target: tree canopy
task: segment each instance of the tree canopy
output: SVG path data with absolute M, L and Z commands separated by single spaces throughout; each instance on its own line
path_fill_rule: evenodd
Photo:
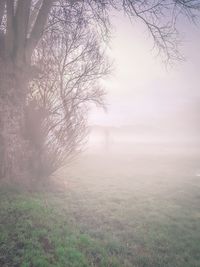
M 8 56 L 11 55 L 19 62 L 23 60 L 30 61 L 32 55 L 34 50 L 45 34 L 49 30 L 57 25 L 58 29 L 63 23 L 67 24 L 73 21 L 75 16 L 80 18 L 73 23 L 90 25 L 91 30 L 96 30 L 102 34 L 102 38 L 109 30 L 109 23 L 110 11 L 114 9 L 125 12 L 131 19 L 139 19 L 146 25 L 155 43 L 159 50 L 164 52 L 168 59 L 177 58 L 178 53 L 176 40 L 176 23 L 177 17 L 181 14 L 185 15 L 194 21 L 200 8 L 200 2 L 197 0 L 134 0 L 98 0 L 100 1 L 92 0 L 59 0 L 61 1 L 51 0 L 1 0 L 0 5 L 0 21 L 1 29 L 3 33 L 1 37 L 1 47 L 5 47 L 3 53 Z

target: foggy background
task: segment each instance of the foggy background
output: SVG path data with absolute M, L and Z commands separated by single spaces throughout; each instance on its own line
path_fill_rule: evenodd
M 200 77 L 199 73 L 200 65 L 199 45 L 200 43 L 200 32 L 198 27 L 183 20 L 179 21 L 179 29 L 181 33 L 182 42 L 180 46 L 181 52 L 185 57 L 184 61 L 177 62 L 170 66 L 163 63 L 161 58 L 157 55 L 157 51 L 153 49 L 153 43 L 144 26 L 137 22 L 131 23 L 128 18 L 114 14 L 112 19 L 113 29 L 113 36 L 108 53 L 110 57 L 114 59 L 114 70 L 112 74 L 103 84 L 107 91 L 106 104 L 107 102 L 107 112 L 101 109 L 93 108 L 89 119 L 90 127 L 90 132 L 89 143 L 87 147 L 90 151 L 97 149 L 100 151 L 105 149 L 109 151 L 120 149 L 120 152 L 134 152 L 138 151 L 147 153 L 150 148 L 166 151 L 178 149 L 180 153 L 183 149 L 186 153 L 198 153 L 199 149 L 199 136 L 200 132 L 199 119 L 200 89 L 199 91 Z

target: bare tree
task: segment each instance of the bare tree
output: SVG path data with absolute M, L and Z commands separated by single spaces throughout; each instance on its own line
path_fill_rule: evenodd
M 49 38 L 55 38 L 52 34 L 52 29 L 56 30 L 68 25 L 87 25 L 91 32 L 101 35 L 102 40 L 106 40 L 109 32 L 109 12 L 111 9 L 124 10 L 132 19 L 137 18 L 141 20 L 147 27 L 156 45 L 160 51 L 164 52 L 168 59 L 180 58 L 177 50 L 175 22 L 179 14 L 183 14 L 194 20 L 198 13 L 200 6 L 199 1 L 195 0 L 120 0 L 116 1 L 112 0 L 82 0 L 0 0 L 0 108 L 0 177 L 11 177 L 27 175 L 28 163 L 32 156 L 32 152 L 29 141 L 25 139 L 22 133 L 22 129 L 24 125 L 24 108 L 26 104 L 29 93 L 28 84 L 33 81 L 38 74 L 37 68 L 33 65 L 38 64 L 40 70 L 40 62 L 34 59 L 35 50 L 39 47 L 46 37 L 46 33 L 49 32 Z M 64 34 L 69 38 L 72 32 L 69 28 Z M 57 51 L 63 47 L 57 42 Z M 69 71 L 67 75 L 72 77 L 74 75 Z M 76 65 L 76 71 L 79 72 L 79 65 Z M 73 19 L 80 16 L 78 21 Z M 87 70 L 83 75 L 87 76 Z
M 81 151 L 87 134 L 87 116 L 89 107 L 91 103 L 101 106 L 104 106 L 104 91 L 100 85 L 99 80 L 109 73 L 110 67 L 109 61 L 106 60 L 104 49 L 101 45 L 98 35 L 91 31 L 87 24 L 76 21 L 84 17 L 83 11 L 77 16 L 73 16 L 73 20 L 66 24 L 65 20 L 59 27 L 55 26 L 48 30 L 34 53 L 33 58 L 35 64 L 40 66 L 40 74 L 30 83 L 30 93 L 27 100 L 25 134 L 34 148 L 35 154 L 31 162 L 37 177 L 49 175 L 63 164 L 70 160 Z

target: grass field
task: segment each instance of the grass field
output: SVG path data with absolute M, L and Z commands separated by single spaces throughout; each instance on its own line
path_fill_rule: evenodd
M 119 267 L 123 266 L 132 267 L 200 267 L 200 177 L 198 173 L 200 163 L 198 154 L 180 151 L 176 152 L 157 149 L 154 153 L 131 153 L 85 154 L 76 162 L 72 166 L 62 169 L 55 177 L 59 185 L 50 188 L 46 186 L 38 191 L 20 189 L 16 187 L 1 186 L 0 191 L 0 267 L 18 266 L 27 267 L 81 267 L 92 266 Z

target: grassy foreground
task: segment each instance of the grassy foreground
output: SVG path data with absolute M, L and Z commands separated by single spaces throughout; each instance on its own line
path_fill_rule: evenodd
M 59 211 L 47 205 L 45 197 L 53 197 L 49 195 L 43 196 L 39 194 L 35 194 L 31 195 L 24 192 L 19 192 L 3 188 L 5 189 L 1 189 L 0 206 L 0 266 L 17 266 L 28 267 L 65 266 L 96 266 L 119 266 L 114 263 L 115 259 L 109 259 L 106 249 L 102 243 L 85 233 L 81 233 L 79 228 L 73 226 L 64 210 Z
M 74 170 L 67 171 L 69 178 L 67 179 L 66 190 L 41 191 L 32 193 L 5 186 L 0 188 L 0 267 L 7 267 L 52 267 L 84 267 L 88 266 L 117 267 L 123 266 L 132 267 L 200 267 L 200 178 L 193 175 L 191 171 L 195 168 L 193 158 L 184 165 L 184 170 L 179 168 L 183 163 L 183 159 L 167 162 L 165 158 L 163 162 L 142 159 L 142 164 L 145 164 L 145 172 L 139 167 L 140 161 L 132 168 L 132 162 L 124 162 L 120 159 L 115 159 L 107 165 L 107 159 L 99 165 L 99 157 L 97 163 L 93 156 L 93 165 L 90 158 L 85 157 L 80 163 L 79 168 L 75 165 Z M 150 172 L 154 164 L 160 165 L 155 174 Z M 119 163 L 124 166 L 124 170 L 118 167 Z M 166 173 L 166 163 L 170 169 Z M 60 175 L 66 175 L 64 170 Z

